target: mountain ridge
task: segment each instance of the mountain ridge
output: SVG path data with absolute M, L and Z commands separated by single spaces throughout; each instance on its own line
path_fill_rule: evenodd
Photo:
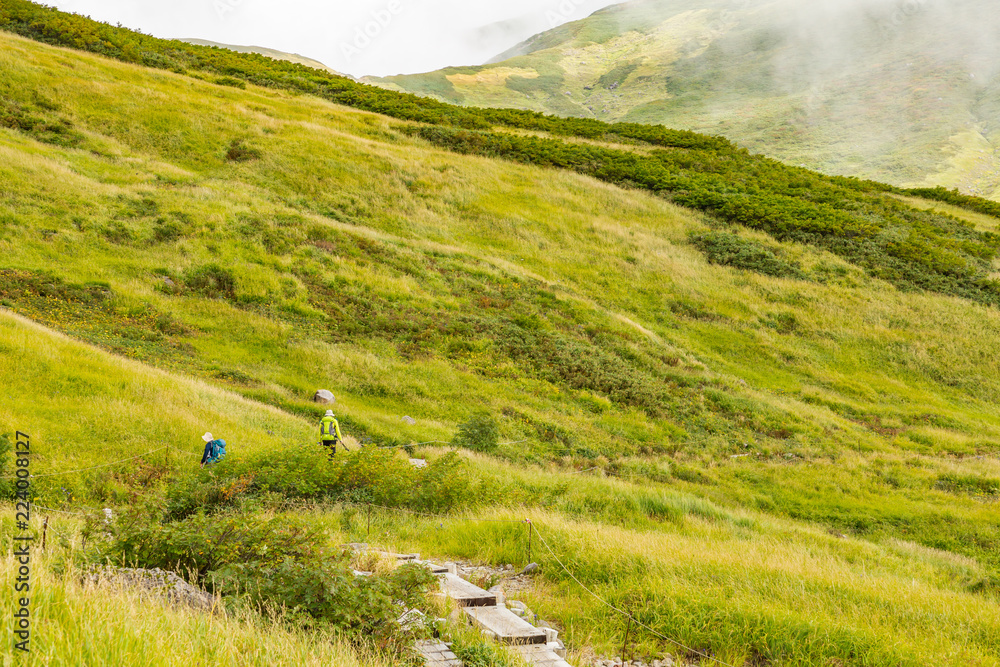
M 266 47 L 251 45 L 233 45 L 195 38 L 174 38 L 178 41 L 194 45 L 213 47 L 230 50 L 239 53 L 253 53 L 269 57 L 278 60 L 283 60 L 299 64 L 312 68 L 326 71 L 332 74 L 348 78 L 355 78 L 340 72 L 315 59 L 295 53 L 290 53 Z
M 997 24 L 981 0 L 965 0 L 952 7 L 928 0 L 900 5 L 884 0 L 846 5 L 844 10 L 805 9 L 792 0 L 694 3 L 686 0 L 644 0 L 613 6 L 541 34 L 501 55 L 507 58 L 479 67 L 455 67 L 420 75 L 363 79 L 370 83 L 465 105 L 522 108 L 574 117 L 654 123 L 726 136 L 751 150 L 828 173 L 858 176 L 905 186 L 943 186 L 996 199 L 1000 190 L 995 113 L 1000 95 L 991 36 L 999 33 Z M 976 11 L 985 19 L 974 28 Z

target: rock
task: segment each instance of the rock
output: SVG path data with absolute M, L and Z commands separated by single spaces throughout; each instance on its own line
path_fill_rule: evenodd
M 561 658 L 565 659 L 567 653 L 566 648 L 564 642 L 560 639 L 556 639 L 555 641 L 549 644 L 550 648 Z
M 536 563 L 530 563 L 522 570 L 520 574 L 525 575 L 530 575 L 535 573 L 539 570 L 540 566 Z
M 172 288 L 176 286 L 176 283 L 168 277 L 163 275 L 162 279 L 163 283 L 168 287 Z
M 320 389 L 314 394 L 313 401 L 320 404 L 333 404 L 336 400 L 334 395 L 329 391 L 324 389 Z
M 507 603 L 509 608 L 518 611 L 522 611 L 522 612 L 527 610 L 527 605 L 522 602 L 515 600 L 511 600 Z
M 423 459 L 409 459 L 409 463 L 415 468 L 422 469 L 427 467 L 427 461 Z
M 117 568 L 110 566 L 96 567 L 83 575 L 84 583 L 122 588 L 136 588 L 142 593 L 164 598 L 175 604 L 186 606 L 209 613 L 222 612 L 217 600 L 212 594 L 190 584 L 174 573 L 156 568 L 152 569 L 132 568 Z
M 488 589 L 488 591 L 496 596 L 497 602 L 499 605 L 503 605 L 507 603 L 507 601 L 503 589 L 501 585 L 497 585 Z
M 420 611 L 412 608 L 400 616 L 396 621 L 403 630 L 412 630 L 421 627 L 425 621 L 425 615 Z
M 402 416 L 402 421 L 411 426 L 416 424 L 416 420 L 413 418 L 409 416 Z

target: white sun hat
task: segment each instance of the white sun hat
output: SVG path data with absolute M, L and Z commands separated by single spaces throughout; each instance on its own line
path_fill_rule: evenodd
M 214 438 L 210 432 L 206 432 L 202 437 L 202 439 L 206 442 L 210 442 L 215 439 Z
M 325 416 L 334 416 L 334 414 L 332 410 L 327 410 L 325 414 Z

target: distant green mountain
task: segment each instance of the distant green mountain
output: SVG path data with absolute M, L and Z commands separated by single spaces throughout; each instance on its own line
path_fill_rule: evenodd
M 804 3 L 787 0 L 642 0 L 606 8 L 584 19 L 535 36 L 484 66 L 450 68 L 425 74 L 364 80 L 378 85 L 465 105 L 523 108 L 565 116 L 654 123 L 726 136 L 751 150 L 826 172 L 872 178 L 900 185 L 940 185 L 996 199 L 1000 196 L 1000 163 L 994 149 L 1000 93 L 996 77 L 999 19 L 986 0 L 959 0 L 948 4 L 935 0 Z
M 178 40 L 189 44 L 221 48 L 240 53 L 250 53 L 263 55 L 276 60 L 281 60 L 304 65 L 308 67 L 325 71 L 341 76 L 350 76 L 339 72 L 319 61 L 308 57 L 259 46 L 252 46 L 233 45 L 192 38 L 182 38 Z

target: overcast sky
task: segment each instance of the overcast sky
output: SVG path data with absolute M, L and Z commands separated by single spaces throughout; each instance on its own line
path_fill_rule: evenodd
M 171 2 L 143 0 L 48 0 L 61 10 L 88 15 L 95 19 L 139 29 L 159 37 L 199 38 L 230 44 L 263 46 L 314 58 L 337 70 L 357 76 L 423 72 L 451 65 L 480 64 L 530 36 L 568 21 L 577 20 L 615 1 L 600 0 L 175 0 Z

